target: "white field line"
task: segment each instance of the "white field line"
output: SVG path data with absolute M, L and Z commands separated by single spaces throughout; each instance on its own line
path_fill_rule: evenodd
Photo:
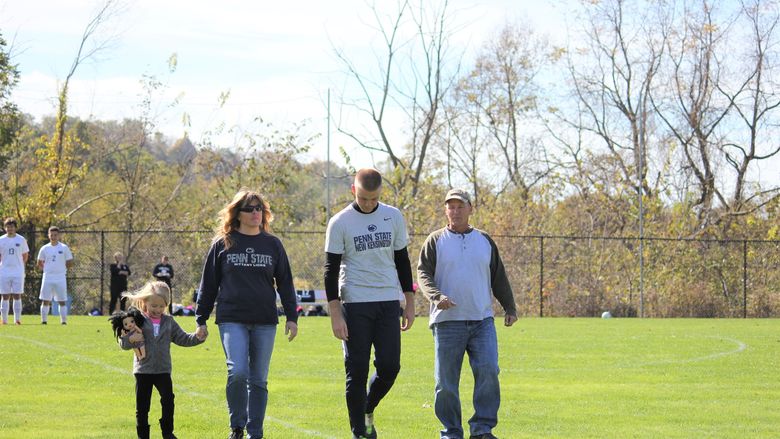
M 48 350 L 56 351 L 71 357 L 80 362 L 87 363 L 101 368 L 113 374 L 124 374 L 132 376 L 132 371 L 127 369 L 114 366 L 93 358 L 71 351 L 60 346 L 50 344 L 40 341 L 17 336 L 0 333 L 0 338 L 4 338 L 16 340 L 42 347 Z M 275 418 L 266 414 L 265 419 L 288 428 L 310 436 L 332 439 L 337 438 L 322 433 L 306 429 L 297 425 Z M 223 399 L 210 395 L 197 392 L 181 385 L 175 384 L 176 391 L 185 393 L 195 397 L 206 399 L 218 405 L 226 403 Z
M 610 367 L 621 369 L 627 369 L 658 365 L 684 364 L 708 361 L 727 356 L 738 354 L 746 350 L 749 346 L 745 343 L 739 340 L 733 338 L 713 335 L 708 336 L 688 336 L 684 338 L 707 338 L 727 341 L 734 344 L 736 348 L 729 350 L 716 352 L 702 356 L 687 358 L 676 358 L 646 362 L 605 364 L 600 366 L 580 365 L 574 365 L 567 367 L 531 367 L 525 368 L 521 366 L 505 367 L 501 367 L 501 372 L 506 373 L 539 372 L 546 372 L 576 370 L 603 370 Z
M 706 361 L 740 353 L 746 350 L 748 346 L 747 344 L 739 340 L 727 337 L 717 336 L 706 336 L 704 337 L 709 338 L 728 341 L 735 344 L 736 348 L 731 350 L 712 353 L 712 354 L 696 357 L 680 359 L 672 359 L 641 363 L 633 365 L 632 366 L 636 367 L 665 364 L 682 364 Z

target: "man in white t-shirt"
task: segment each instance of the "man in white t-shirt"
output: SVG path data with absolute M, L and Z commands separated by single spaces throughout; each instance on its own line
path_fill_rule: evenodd
M 67 292 L 66 277 L 67 269 L 72 266 L 73 256 L 67 245 L 59 241 L 60 230 L 57 226 L 49 227 L 48 234 L 50 242 L 42 247 L 39 252 L 37 263 L 38 268 L 43 270 L 43 274 L 40 293 L 41 305 L 41 323 L 46 325 L 52 299 L 58 301 L 61 324 L 65 325 L 67 321 Z
M 393 385 L 400 369 L 401 332 L 410 329 L 415 317 L 412 272 L 407 250 L 408 238 L 404 217 L 397 208 L 379 202 L 382 180 L 380 173 L 372 169 L 362 169 L 357 172 L 351 190 L 356 200 L 331 218 L 327 227 L 325 248 L 326 259 L 324 280 L 334 337 L 342 340 L 346 374 L 346 400 L 353 438 L 374 438 L 378 436 L 374 423 L 374 410 Z M 375 372 L 366 390 L 372 346 L 374 351 Z M 405 305 L 399 324 L 400 298 L 402 291 L 405 297 Z
M 13 310 L 15 323 L 20 326 L 22 309 L 21 296 L 24 290 L 25 267 L 29 254 L 29 248 L 25 238 L 16 233 L 17 225 L 15 218 L 7 218 L 4 222 L 5 235 L 0 236 L 0 307 L 3 325 L 7 324 L 9 309 L 9 301 L 13 298 Z

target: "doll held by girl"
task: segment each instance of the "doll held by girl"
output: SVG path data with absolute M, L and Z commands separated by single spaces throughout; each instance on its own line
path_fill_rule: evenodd
M 134 334 L 142 334 L 141 328 L 142 328 L 145 320 L 141 311 L 134 307 L 130 307 L 127 311 L 117 311 L 109 318 L 115 335 L 118 339 L 124 336 L 129 337 Z M 146 350 L 143 341 L 131 344 L 138 360 L 143 360 L 146 356 Z

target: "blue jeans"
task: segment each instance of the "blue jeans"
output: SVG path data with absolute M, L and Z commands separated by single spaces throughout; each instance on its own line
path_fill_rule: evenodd
M 227 376 L 226 395 L 229 411 L 231 429 L 245 428 L 250 439 L 263 437 L 263 423 L 268 399 L 267 382 L 268 373 L 276 332 L 276 325 L 259 325 L 227 322 L 218 324 L 227 366 Z
M 497 337 L 493 317 L 478 321 L 447 321 L 434 324 L 432 328 L 435 346 L 435 414 L 445 428 L 441 432 L 441 439 L 462 439 L 464 435 L 459 394 L 459 383 L 464 353 L 468 353 L 470 366 L 474 377 L 473 405 L 475 412 L 469 421 L 471 435 L 489 433 L 496 426 L 500 399 Z

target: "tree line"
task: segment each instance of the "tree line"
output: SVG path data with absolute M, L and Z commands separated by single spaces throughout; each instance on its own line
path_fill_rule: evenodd
M 453 42 L 464 14 L 447 1 L 418 3 L 402 0 L 393 14 L 366 8 L 377 30 L 376 67 L 366 68 L 335 44 L 333 50 L 345 69 L 337 104 L 354 112 L 349 120 L 336 118 L 336 129 L 380 158 L 375 164 L 386 178 L 385 200 L 403 209 L 412 233 L 423 234 L 443 225 L 441 196 L 449 187 L 464 186 L 472 193 L 477 209 L 473 223 L 496 234 L 617 237 L 638 236 L 676 238 L 776 240 L 778 235 L 780 124 L 778 85 L 778 2 L 762 0 L 724 2 L 692 1 L 607 0 L 577 2 L 569 13 L 564 38 L 552 38 L 536 31 L 529 22 L 510 22 L 485 39 L 474 53 L 459 52 Z M 129 255 L 151 229 L 203 230 L 215 227 L 216 213 L 239 186 L 257 187 L 268 196 L 275 214 L 274 228 L 289 230 L 324 230 L 328 208 L 338 209 L 349 201 L 350 157 L 344 167 L 304 158 L 323 138 L 305 122 L 278 127 L 258 117 L 253 125 L 231 133 L 233 141 L 220 140 L 228 129 L 224 124 L 198 138 L 170 139 L 157 130 L 152 103 L 167 84 L 154 75 L 141 78 L 145 91 L 137 118 L 121 120 L 82 120 L 68 115 L 68 82 L 93 52 L 78 52 L 60 89 L 56 112 L 40 121 L 21 113 L 11 96 L 20 74 L 0 33 L 0 210 L 27 228 L 44 228 L 51 224 L 87 230 L 129 230 L 122 249 Z M 82 42 L 93 42 L 96 26 L 106 25 L 113 2 L 107 2 L 85 29 Z M 332 175 L 332 198 L 325 200 L 326 175 Z M 169 59 L 170 73 L 175 72 L 176 57 Z

